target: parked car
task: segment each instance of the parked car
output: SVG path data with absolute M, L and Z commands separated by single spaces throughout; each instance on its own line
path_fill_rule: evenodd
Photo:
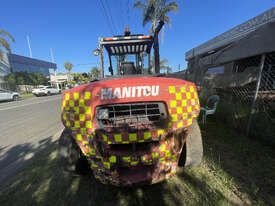
M 11 100 L 16 101 L 20 99 L 20 94 L 16 92 L 11 91 L 3 89 L 0 89 L 0 101 L 7 101 Z
M 43 96 L 48 95 L 57 94 L 61 93 L 61 90 L 53 87 L 51 86 L 39 86 L 38 88 L 34 89 L 33 89 L 32 93 L 36 96 Z

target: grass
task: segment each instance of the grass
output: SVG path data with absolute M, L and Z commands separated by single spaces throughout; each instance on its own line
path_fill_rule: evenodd
M 35 97 L 32 93 L 24 93 L 20 94 L 21 98 L 24 99 Z
M 129 187 L 119 188 L 108 185 L 103 185 L 95 181 L 93 177 L 89 176 L 81 177 L 64 177 L 60 171 L 56 161 L 56 144 L 51 145 L 40 153 L 39 157 L 31 164 L 22 169 L 17 175 L 3 184 L 0 189 L 0 205 L 32 205 L 142 205 L 236 205 L 275 205 L 275 199 L 274 193 L 275 189 L 275 155 L 273 150 L 268 146 L 262 145 L 256 141 L 248 139 L 212 120 L 208 122 L 206 129 L 202 132 L 204 143 L 204 158 L 203 162 L 199 168 L 180 170 L 176 176 L 164 182 L 157 184 L 138 187 Z

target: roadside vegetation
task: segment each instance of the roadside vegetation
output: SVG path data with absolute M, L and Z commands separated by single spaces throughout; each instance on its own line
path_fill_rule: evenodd
M 142 13 L 142 25 L 144 26 L 149 23 L 151 23 L 150 30 L 151 33 L 154 34 L 154 52 L 155 72 L 159 73 L 161 68 L 160 67 L 159 43 L 158 37 L 159 33 L 163 28 L 164 24 L 168 24 L 168 26 L 171 26 L 171 18 L 167 15 L 172 11 L 177 14 L 178 9 L 178 4 L 175 0 L 175 2 L 171 2 L 167 0 L 148 0 L 146 1 L 136 1 L 133 6 L 135 8 L 139 8 Z
M 22 99 L 26 99 L 30 98 L 35 97 L 32 93 L 21 93 L 20 95 Z
M 8 84 L 11 90 L 15 91 L 17 89 L 17 85 L 46 85 L 48 84 L 48 80 L 45 75 L 38 73 L 34 72 L 30 73 L 26 72 L 13 72 L 4 77 L 4 79 Z
M 13 178 L 1 185 L 0 192 L 0 206 L 23 205 L 60 205 L 138 205 L 230 205 L 275 205 L 275 198 L 274 194 L 275 188 L 275 151 L 269 146 L 263 145 L 259 142 L 247 138 L 228 128 L 222 124 L 210 119 L 202 131 L 204 143 L 204 158 L 203 162 L 199 168 L 180 170 L 175 177 L 159 184 L 136 187 L 128 187 L 120 188 L 108 185 L 103 185 L 95 181 L 92 176 L 76 177 L 65 177 L 60 171 L 56 161 L 56 143 L 51 145 L 43 151 L 38 156 L 33 162 L 24 168 Z

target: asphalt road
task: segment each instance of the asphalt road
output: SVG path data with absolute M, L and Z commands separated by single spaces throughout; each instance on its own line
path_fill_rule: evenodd
M 58 137 L 58 132 L 60 132 L 63 127 L 60 116 L 61 111 L 61 95 L 53 95 L 55 96 L 32 98 L 16 102 L 4 102 L 0 103 L 0 182 L 13 174 L 27 162 L 50 143 L 55 141 Z

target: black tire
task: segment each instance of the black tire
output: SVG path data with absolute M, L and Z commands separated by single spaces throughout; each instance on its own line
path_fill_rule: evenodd
M 14 95 L 13 97 L 13 101 L 18 101 L 19 100 L 19 96 L 18 95 Z
M 51 94 L 51 92 L 49 90 L 47 93 L 47 96 L 50 96 Z
M 191 130 L 190 130 L 187 138 L 183 148 L 181 154 L 179 161 L 179 166 L 183 166 L 186 168 L 192 168 L 197 167 L 201 164 L 203 155 L 203 148 L 201 132 L 198 124 L 197 120 L 194 120 Z
M 57 158 L 58 164 L 61 168 L 64 173 L 64 174 L 73 176 L 86 175 L 90 170 L 90 168 L 87 160 L 85 156 L 83 156 L 81 151 L 80 149 L 71 135 L 67 129 L 64 129 L 60 137 L 58 144 Z

